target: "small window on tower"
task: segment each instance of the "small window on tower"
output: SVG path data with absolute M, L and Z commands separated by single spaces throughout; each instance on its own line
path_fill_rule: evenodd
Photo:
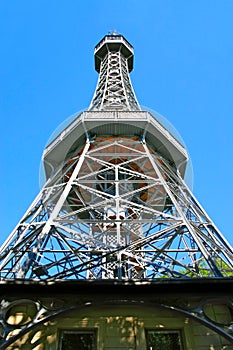
M 81 330 L 62 330 L 60 336 L 60 343 L 59 350 L 96 350 L 96 334 L 94 330 L 85 330 L 87 331 Z
M 164 331 L 156 330 L 146 330 L 146 338 L 147 350 L 182 350 L 184 349 L 182 345 L 181 336 L 180 331 L 176 330 L 162 330 Z

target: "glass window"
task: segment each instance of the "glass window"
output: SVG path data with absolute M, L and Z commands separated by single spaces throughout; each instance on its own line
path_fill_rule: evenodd
M 75 331 L 64 330 L 61 332 L 60 341 L 60 345 L 59 350 L 96 350 L 96 336 L 95 331 L 83 331 L 85 330 Z
M 179 331 L 173 330 L 159 331 L 161 330 L 146 330 L 146 336 L 147 350 L 181 350 L 183 349 L 181 341 L 181 335 Z

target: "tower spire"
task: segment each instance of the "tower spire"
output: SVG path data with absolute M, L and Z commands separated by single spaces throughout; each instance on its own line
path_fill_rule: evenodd
M 130 79 L 129 74 L 133 69 L 133 62 L 134 50 L 130 43 L 121 35 L 114 31 L 112 33 L 105 36 L 95 47 L 95 70 L 99 73 L 99 77 L 96 89 L 89 110 L 95 111 L 106 110 L 117 110 L 136 111 L 141 109 L 137 101 Z

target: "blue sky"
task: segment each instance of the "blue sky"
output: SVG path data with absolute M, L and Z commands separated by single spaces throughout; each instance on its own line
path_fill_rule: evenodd
M 39 170 L 41 158 L 45 144 L 56 127 L 72 114 L 89 106 L 97 81 L 97 74 L 94 70 L 93 57 L 93 48 L 103 36 L 114 29 L 125 36 L 135 49 L 135 63 L 131 78 L 139 103 L 158 112 L 171 122 L 181 135 L 191 157 L 194 171 L 194 194 L 226 238 L 233 244 L 233 230 L 231 216 L 231 205 L 233 194 L 233 164 L 232 160 L 233 140 L 232 136 L 233 130 L 233 0 L 120 0 L 116 1 L 66 0 L 12 0 L 0 2 L 0 36 L 1 41 L 0 74 L 1 158 L 0 184 L 1 188 L 0 214 L 1 218 L 0 243 L 5 240 L 24 213 L 39 191 Z

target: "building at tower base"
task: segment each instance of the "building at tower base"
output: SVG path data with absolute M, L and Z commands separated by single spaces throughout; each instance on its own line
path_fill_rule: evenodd
M 131 85 L 129 74 L 133 68 L 133 49 L 129 42 L 121 35 L 114 33 L 104 37 L 95 47 L 95 67 L 99 74 L 97 88 L 88 110 L 76 115 L 72 122 L 46 146 L 43 156 L 46 182 L 39 194 L 0 249 L 1 340 L 0 349 L 117 350 L 154 350 L 159 348 L 167 350 L 196 350 L 233 349 L 232 309 L 233 275 L 233 250 L 193 195 L 184 180 L 188 159 L 188 154 L 183 144 L 149 112 L 141 110 Z
M 97 281 L 59 281 L 50 283 L 17 281 L 8 282 L 1 285 L 2 303 L 2 334 L 7 335 L 0 349 L 12 349 L 63 350 L 76 349 L 91 350 L 95 349 L 128 350 L 167 349 L 186 350 L 233 349 L 231 323 L 232 325 L 232 291 L 233 281 L 229 278 L 217 279 L 209 279 L 167 280 L 130 282 L 105 280 Z

